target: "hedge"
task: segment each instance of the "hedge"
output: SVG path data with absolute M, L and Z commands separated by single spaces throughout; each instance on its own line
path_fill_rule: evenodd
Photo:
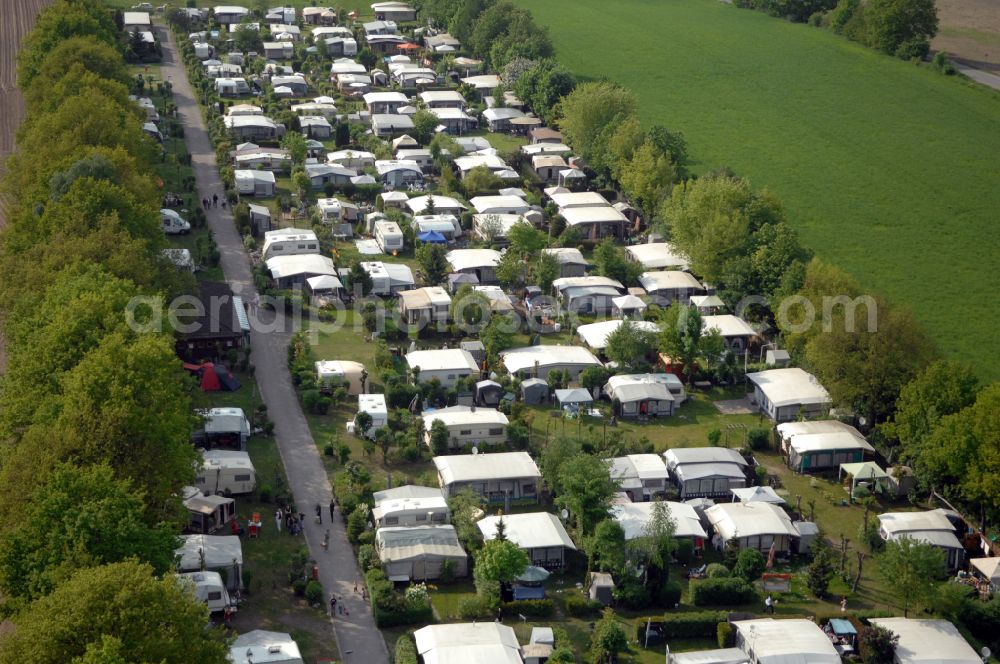
M 717 644 L 720 649 L 731 648 L 735 646 L 735 633 L 730 623 L 726 622 L 720 622 L 717 626 Z
M 456 609 L 458 618 L 471 620 L 480 619 L 490 619 L 494 613 L 492 602 L 489 599 L 476 595 L 460 599 Z
M 756 601 L 757 594 L 754 588 L 742 578 L 730 577 L 724 578 L 707 579 L 691 583 L 691 602 L 696 606 L 731 606 L 747 604 Z
M 395 591 L 393 584 L 387 579 L 382 571 L 378 569 L 372 569 L 365 573 L 365 580 L 369 593 L 374 618 L 377 626 L 383 628 L 413 624 L 425 624 L 433 621 L 433 611 L 430 603 L 422 604 L 417 604 L 407 599 L 407 597 Z
M 540 599 L 536 600 L 517 600 L 502 604 L 505 615 L 514 615 L 521 614 L 526 616 L 543 617 L 551 617 L 554 613 L 554 605 L 552 599 Z
M 418 664 L 418 657 L 414 640 L 411 634 L 403 634 L 397 640 L 395 645 L 394 664 Z
M 717 634 L 717 624 L 727 620 L 727 613 L 723 611 L 703 611 L 699 612 L 688 612 L 658 616 L 637 618 L 635 622 L 636 636 L 640 643 L 645 637 L 647 622 L 652 622 L 666 639 L 715 638 Z
M 574 594 L 569 594 L 565 600 L 565 607 L 567 612 L 574 617 L 580 617 L 593 616 L 600 612 L 603 607 L 601 602 L 594 600 L 590 600 L 580 595 Z

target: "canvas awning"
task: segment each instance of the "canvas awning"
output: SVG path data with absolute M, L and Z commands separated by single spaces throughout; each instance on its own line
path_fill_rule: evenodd
M 417 235 L 417 239 L 422 242 L 437 244 L 443 244 L 447 242 L 447 239 L 440 233 L 431 229 L 430 231 L 423 232 Z
M 888 475 L 876 462 L 870 462 L 849 463 L 840 465 L 840 478 L 846 473 L 852 477 L 851 484 L 851 496 L 859 481 L 872 481 L 877 486 L 883 485 L 887 481 Z
M 737 488 L 731 490 L 735 498 L 744 503 L 755 502 L 763 502 L 773 504 L 785 504 L 786 501 L 777 494 L 771 486 L 756 486 L 755 487 Z

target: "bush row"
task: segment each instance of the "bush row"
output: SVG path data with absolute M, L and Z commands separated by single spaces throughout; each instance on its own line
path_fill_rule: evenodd
M 380 569 L 371 569 L 365 575 L 365 580 L 369 593 L 373 614 L 376 624 L 380 628 L 385 628 L 403 625 L 418 624 L 425 624 L 433 621 L 433 612 L 429 601 L 422 600 L 418 601 L 396 592 L 393 585 Z
M 637 618 L 635 622 L 636 639 L 641 643 L 645 640 L 647 624 L 667 640 L 674 639 L 711 638 L 716 637 L 719 623 L 727 620 L 727 612 L 719 611 L 704 611 L 700 612 L 688 612 L 647 617 Z
M 690 589 L 691 603 L 697 606 L 731 606 L 747 604 L 757 600 L 757 591 L 744 579 L 736 577 L 723 577 L 692 582 Z

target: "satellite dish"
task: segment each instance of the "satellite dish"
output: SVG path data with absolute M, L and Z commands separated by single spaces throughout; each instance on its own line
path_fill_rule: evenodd
M 563 520 L 567 520 L 569 515 L 568 510 L 564 509 L 563 509 L 561 512 L 561 516 Z
M 479 452 L 478 447 L 474 446 L 473 446 L 471 451 L 473 455 L 477 455 Z
M 981 650 L 981 654 L 984 660 L 984 661 L 989 658 L 992 654 L 992 652 L 990 648 L 986 646 L 984 646 Z

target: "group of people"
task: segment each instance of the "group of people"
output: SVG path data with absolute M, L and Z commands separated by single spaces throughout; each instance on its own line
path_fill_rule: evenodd
M 220 202 L 219 196 L 217 194 L 213 194 L 211 198 L 212 199 L 204 198 L 202 200 L 203 207 L 207 210 L 212 207 L 218 207 Z M 221 201 L 221 206 L 224 210 L 226 206 L 226 201 L 224 197 Z
M 296 512 L 288 508 L 279 508 L 275 513 L 275 521 L 278 532 L 281 532 L 283 522 L 287 532 L 293 536 L 297 535 L 303 532 L 305 521 L 305 514 Z

